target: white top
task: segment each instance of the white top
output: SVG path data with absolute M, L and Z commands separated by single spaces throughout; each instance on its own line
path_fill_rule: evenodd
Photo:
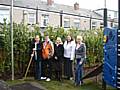
M 64 46 L 64 57 L 66 58 L 70 58 L 70 60 L 74 60 L 75 52 L 75 48 L 76 44 L 75 46 L 75 41 L 70 41 L 72 42 L 67 43 L 67 41 L 65 41 Z

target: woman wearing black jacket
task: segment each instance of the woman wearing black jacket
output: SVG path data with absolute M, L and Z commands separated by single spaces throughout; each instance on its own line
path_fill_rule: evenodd
M 35 56 L 33 58 L 35 65 L 35 78 L 36 80 L 40 80 L 41 78 L 41 67 L 42 53 L 42 44 L 41 44 L 39 35 L 36 35 L 35 38 L 34 42 L 32 44 L 32 49 L 33 53 L 32 51 L 32 56 Z
M 61 38 L 59 37 L 58 36 L 55 44 L 54 47 L 54 53 L 55 67 L 55 74 L 57 75 L 55 75 L 57 80 L 61 81 L 62 77 L 62 58 L 63 60 L 64 49 Z

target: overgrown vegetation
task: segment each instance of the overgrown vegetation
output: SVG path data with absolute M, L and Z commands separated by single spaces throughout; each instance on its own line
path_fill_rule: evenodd
M 66 35 L 69 34 L 75 38 L 78 35 L 82 35 L 84 38 L 84 42 L 86 43 L 87 49 L 87 61 L 86 61 L 88 66 L 90 66 L 96 64 L 96 62 L 101 63 L 103 58 L 103 49 L 102 51 L 103 46 L 102 42 L 103 34 L 102 30 L 88 30 L 83 31 L 72 28 L 66 31 L 64 28 L 59 28 L 61 27 L 55 28 L 50 26 L 45 29 L 44 35 L 47 34 L 49 35 L 51 39 L 55 42 L 56 37 L 61 37 L 63 41 L 65 41 Z M 15 73 L 18 74 L 22 75 L 23 74 L 25 70 L 30 57 L 30 45 L 32 41 L 34 36 L 37 34 L 39 34 L 41 38 L 42 41 L 44 37 L 41 33 L 42 32 L 37 24 L 31 27 L 23 24 L 18 24 L 14 23 L 13 25 L 14 31 L 14 53 L 15 69 Z M 11 51 L 10 28 L 10 24 L 8 24 L 7 25 L 6 20 L 3 25 L 0 26 L 0 35 L 1 33 L 0 40 L 0 48 L 2 48 L 2 51 L 0 51 L 0 56 L 2 57 L 0 61 L 0 72 L 6 75 L 7 72 L 11 73 Z

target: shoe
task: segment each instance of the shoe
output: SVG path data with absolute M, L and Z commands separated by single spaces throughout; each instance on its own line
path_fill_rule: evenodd
M 81 80 L 79 84 L 81 87 L 82 83 Z
M 72 76 L 71 78 L 70 76 L 70 80 L 73 80 Z
M 52 80 L 49 78 L 46 79 L 47 83 L 48 82 Z
M 41 80 L 45 80 L 47 78 L 45 77 L 41 77 Z

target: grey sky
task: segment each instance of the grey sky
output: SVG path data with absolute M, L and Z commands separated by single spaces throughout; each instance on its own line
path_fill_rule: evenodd
M 58 3 L 68 5 L 72 5 L 76 2 L 79 2 L 80 6 L 80 8 L 92 9 L 93 10 L 101 8 L 105 7 L 104 6 L 104 0 L 54 0 L 55 3 Z M 118 0 L 106 0 L 107 2 L 107 8 L 114 10 L 117 10 L 118 4 Z M 44 1 L 48 1 L 46 0 L 41 0 Z

